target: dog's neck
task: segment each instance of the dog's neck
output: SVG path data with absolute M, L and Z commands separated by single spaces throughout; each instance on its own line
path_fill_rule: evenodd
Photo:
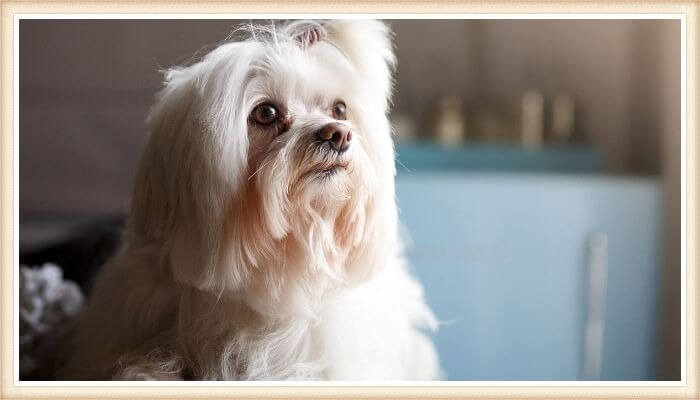
M 191 288 L 183 290 L 180 307 L 178 324 L 183 331 L 180 340 L 187 357 L 198 370 L 193 372 L 203 379 L 260 379 L 261 377 L 283 379 L 292 376 L 318 376 L 318 370 L 302 371 L 298 368 L 304 368 L 304 361 L 318 358 L 312 343 L 317 321 L 302 315 L 293 315 L 284 311 L 275 315 L 268 310 L 265 315 L 255 308 L 260 305 L 251 304 L 250 298 L 238 296 L 225 296 L 219 297 Z

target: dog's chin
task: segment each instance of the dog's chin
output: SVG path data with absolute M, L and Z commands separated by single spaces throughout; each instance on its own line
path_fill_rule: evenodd
M 298 182 L 298 187 L 301 191 L 303 197 L 310 200 L 321 201 L 327 206 L 347 200 L 349 193 L 353 192 L 352 163 L 349 159 L 339 157 L 338 159 L 319 162 L 305 169 Z
M 349 151 L 342 154 L 330 156 L 326 156 L 316 160 L 307 167 L 301 176 L 301 180 L 307 183 L 325 185 L 348 177 L 351 169 L 352 159 L 352 152 Z

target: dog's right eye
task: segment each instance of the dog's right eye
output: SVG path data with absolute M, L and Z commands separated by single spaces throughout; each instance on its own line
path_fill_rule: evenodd
M 251 115 L 252 119 L 257 123 L 263 125 L 267 125 L 271 124 L 277 120 L 279 116 L 279 112 L 277 108 L 271 104 L 266 103 L 257 106 L 253 111 Z

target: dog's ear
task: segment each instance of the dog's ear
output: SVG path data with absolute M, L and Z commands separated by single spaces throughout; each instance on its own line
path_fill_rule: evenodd
M 238 72 L 246 70 L 247 66 L 230 65 L 236 53 L 228 54 L 217 50 L 200 63 L 183 69 L 175 69 L 168 72 L 164 89 L 160 92 L 148 120 L 150 138 L 136 176 L 128 231 L 132 242 L 151 243 L 164 249 L 166 254 L 162 261 L 167 263 L 176 281 L 208 290 L 221 290 L 242 285 L 240 271 L 227 265 L 230 252 L 226 222 L 232 201 L 231 194 L 236 192 L 246 165 L 247 143 L 246 118 L 237 114 L 245 111 L 231 102 L 242 84 Z
M 171 70 L 166 73 L 165 87 L 157 94 L 157 98 L 147 118 L 147 123 L 149 132 L 148 141 L 137 170 L 131 201 L 131 210 L 129 222 L 129 232 L 136 236 L 132 239 L 151 241 L 160 241 L 169 236 L 174 228 L 178 204 L 173 195 L 174 188 L 182 179 L 182 173 L 176 170 L 178 164 L 175 160 L 183 155 L 180 131 L 193 124 L 190 117 L 193 100 L 191 84 L 176 78 L 182 71 Z
M 374 88 L 387 104 L 391 97 L 392 87 L 392 74 L 396 62 L 392 42 L 392 34 L 387 25 L 382 22 L 374 20 L 334 20 L 324 24 L 327 40 L 343 52 L 359 73 L 367 82 L 369 87 Z

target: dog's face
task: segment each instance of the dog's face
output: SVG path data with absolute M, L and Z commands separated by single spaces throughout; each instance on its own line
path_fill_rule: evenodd
M 383 105 L 372 98 L 374 92 L 364 84 L 361 76 L 342 52 L 330 42 L 323 40 L 326 36 L 321 27 L 311 25 L 313 41 L 309 42 L 302 38 L 272 45 L 258 46 L 258 53 L 251 62 L 249 80 L 244 89 L 242 115 L 247 115 L 247 131 L 248 141 L 246 189 L 256 191 L 264 205 L 263 213 L 269 217 L 267 224 L 274 237 L 280 238 L 299 226 L 299 219 L 310 214 L 316 214 L 324 219 L 335 218 L 341 209 L 376 179 L 376 172 L 380 167 L 369 156 L 386 157 L 386 152 L 373 151 L 387 135 L 386 129 L 382 130 L 385 118 Z M 379 120 L 380 127 L 373 127 L 368 119 Z
M 132 207 L 131 240 L 162 242 L 175 279 L 208 290 L 235 293 L 255 291 L 259 299 L 287 299 L 300 290 L 309 294 L 318 288 L 364 276 L 394 250 L 396 213 L 393 195 L 394 155 L 387 115 L 393 54 L 385 25 L 371 21 L 337 21 L 320 24 L 304 22 L 276 28 L 252 28 L 250 40 L 222 45 L 191 67 L 172 70 L 150 117 L 151 137 L 138 174 Z

